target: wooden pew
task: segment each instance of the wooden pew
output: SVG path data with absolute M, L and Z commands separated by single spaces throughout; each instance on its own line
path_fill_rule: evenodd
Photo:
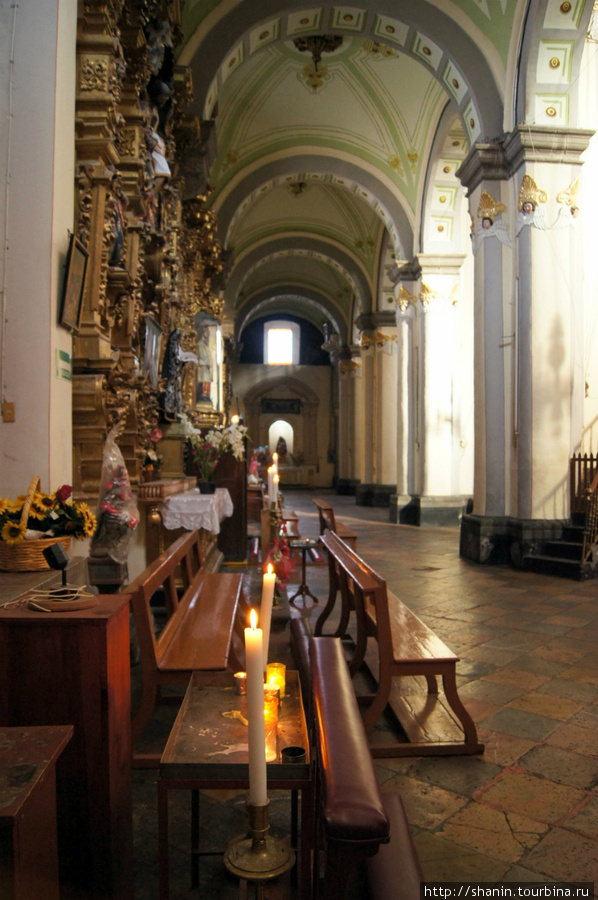
M 323 835 L 323 847 L 315 847 L 314 895 L 331 900 L 343 900 L 360 863 L 366 859 L 371 900 L 412 900 L 419 897 L 423 877 L 399 793 L 381 794 L 351 680 L 340 641 L 329 637 L 311 637 L 309 646 L 316 740 L 316 766 L 318 819 L 316 833 Z M 320 883 L 317 861 L 320 848 L 325 852 L 324 877 Z
M 320 532 L 322 536 L 327 529 L 335 533 L 345 542 L 354 549 L 356 549 L 357 534 L 342 522 L 337 520 L 332 506 L 322 499 L 314 499 L 313 501 L 318 511 Z
M 160 698 L 161 687 L 165 685 L 187 685 L 192 671 L 206 672 L 206 679 L 221 671 L 242 669 L 243 623 L 241 617 L 246 610 L 241 599 L 242 576 L 237 574 L 207 573 L 202 570 L 199 548 L 199 533 L 195 531 L 182 535 L 136 579 L 121 590 L 131 596 L 131 605 L 135 620 L 142 674 L 142 698 L 132 722 L 133 764 L 138 767 L 158 767 L 160 754 L 137 754 L 134 748 Z M 156 636 L 151 601 L 155 593 L 163 590 L 168 619 L 165 628 Z
M 445 755 L 482 753 L 484 748 L 478 740 L 475 725 L 457 693 L 456 666 L 459 659 L 398 597 L 387 589 L 386 581 L 336 535 L 328 531 L 322 538 L 322 543 L 337 563 L 343 604 L 355 609 L 357 629 L 354 654 L 349 665 L 353 676 L 365 661 L 377 682 L 376 694 L 360 696 L 360 702 L 369 703 L 364 715 L 364 726 L 369 734 L 389 704 L 407 735 L 407 741 L 372 746 L 372 754 L 377 757 L 417 755 Z M 442 678 L 444 695 L 438 693 L 437 676 Z M 427 690 L 423 690 L 418 676 L 425 676 Z

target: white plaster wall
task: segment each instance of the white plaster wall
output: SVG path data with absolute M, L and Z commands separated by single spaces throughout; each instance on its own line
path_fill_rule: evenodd
M 2 323 L 2 398 L 15 404 L 15 423 L 0 422 L 0 490 L 4 497 L 23 492 L 34 475 L 40 475 L 43 489 L 54 489 L 71 478 L 71 388 L 69 382 L 58 382 L 55 376 L 55 347 L 70 351 L 70 336 L 57 326 L 57 305 L 68 229 L 73 223 L 74 94 L 75 74 L 76 0 L 46 0 L 42 3 L 0 4 L 0 111 L 3 120 L 0 130 L 0 253 L 0 284 L 3 291 L 4 319 Z
M 585 388 L 583 434 L 580 448 L 581 452 L 598 453 L 598 265 L 596 261 L 596 249 L 598 245 L 598 221 L 595 214 L 595 201 L 598 196 L 598 135 L 595 134 L 583 156 L 584 162 L 578 198 L 580 210 L 581 241 L 583 257 L 589 263 L 583 266 L 583 306 L 584 312 L 583 369 Z M 598 129 L 598 45 L 588 43 L 581 71 L 583 86 L 579 93 L 585 100 L 584 127 Z

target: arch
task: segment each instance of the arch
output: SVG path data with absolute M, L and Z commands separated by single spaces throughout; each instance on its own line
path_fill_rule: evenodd
M 288 423 L 293 426 L 295 434 L 303 438 L 302 451 L 306 465 L 317 465 L 318 460 L 317 423 L 317 416 L 320 398 L 310 386 L 292 375 L 285 375 L 264 379 L 248 391 L 243 398 L 248 433 L 254 436 L 254 440 L 257 444 L 261 435 L 275 420 L 280 418 L 280 413 L 261 414 L 261 399 L 273 391 L 279 391 L 293 395 L 301 401 L 301 413 L 284 417 L 294 419 Z M 296 427 L 299 423 L 300 429 Z
M 333 306 L 329 299 L 313 290 L 304 288 L 299 296 L 296 289 L 280 285 L 274 290 L 266 290 L 247 297 L 238 308 L 235 315 L 235 326 L 234 331 L 235 339 L 239 340 L 243 330 L 252 320 L 260 316 L 275 313 L 292 312 L 309 320 L 317 327 L 322 329 L 324 321 L 331 321 L 335 332 L 339 334 L 345 343 L 347 337 L 349 317 L 341 318 L 337 307 Z M 291 310 L 289 300 L 296 300 L 301 309 L 298 313 Z M 309 315 L 311 309 L 313 314 Z
M 299 31 L 289 15 L 296 9 L 293 0 L 260 0 L 259 12 L 243 3 L 220 18 L 214 16 L 209 24 L 199 23 L 196 32 L 181 51 L 180 61 L 191 66 L 200 116 L 216 101 L 219 70 L 229 71 L 262 46 L 271 43 L 291 40 L 293 36 L 322 33 L 327 30 L 389 44 L 414 57 L 423 65 L 433 67 L 434 75 L 457 104 L 470 144 L 484 134 L 494 136 L 501 134 L 503 101 L 499 86 L 504 76 L 504 66 L 492 42 L 470 17 L 459 11 L 458 21 L 445 13 L 438 3 L 425 0 L 404 0 L 401 4 L 401 20 L 396 19 L 396 0 L 378 0 L 375 13 L 361 7 L 352 7 L 348 20 L 340 16 L 336 7 L 322 6 L 313 11 L 313 23 Z M 207 39 L 210 43 L 210 54 L 201 53 L 201 43 Z
M 569 127 L 583 127 L 586 123 L 580 122 L 579 85 L 579 73 L 586 39 L 593 10 L 593 3 L 578 4 L 574 3 L 560 4 L 551 3 L 547 0 L 539 0 L 535 5 L 533 16 L 529 13 L 525 22 L 519 52 L 516 92 L 514 99 L 515 120 L 514 125 L 525 122 L 531 125 L 545 125 L 555 129 Z
M 346 181 L 365 203 L 372 207 L 391 235 L 396 255 L 402 259 L 410 257 L 413 251 L 413 218 L 407 203 L 403 201 L 395 185 L 384 180 L 378 171 L 366 169 L 361 161 L 350 157 L 321 151 L 314 153 L 312 148 L 305 148 L 305 154 L 301 156 L 301 171 L 307 173 L 329 173 L 334 167 L 334 179 L 340 190 L 344 188 L 339 182 Z M 225 242 L 231 223 L 248 196 L 256 194 L 264 184 L 276 179 L 280 182 L 290 176 L 297 176 L 297 154 L 301 152 L 301 147 L 294 147 L 284 156 L 263 157 L 256 168 L 246 169 L 228 183 L 220 195 L 214 199 L 213 208 L 221 225 L 221 237 Z

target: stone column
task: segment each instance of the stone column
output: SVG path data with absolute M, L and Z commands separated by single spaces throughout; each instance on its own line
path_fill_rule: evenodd
M 472 488 L 472 472 L 463 452 L 474 436 L 467 433 L 467 410 L 472 404 L 472 386 L 470 376 L 472 364 L 470 320 L 471 316 L 463 302 L 461 271 L 465 255 L 432 255 L 418 254 L 418 260 L 422 269 L 419 297 L 421 314 L 418 318 L 419 328 L 421 388 L 419 392 L 421 424 L 419 433 L 420 457 L 420 517 L 433 522 L 457 522 Z
M 388 506 L 390 497 L 396 490 L 396 440 L 397 368 L 395 318 L 393 313 L 381 311 L 361 316 L 356 323 L 364 332 L 361 343 L 362 353 L 365 437 L 364 448 L 364 472 L 361 484 L 357 490 L 357 502 L 362 505 Z
M 517 203 L 515 251 L 517 289 L 514 330 L 516 339 L 517 367 L 514 388 L 515 413 L 513 443 L 513 460 L 517 474 L 517 483 L 513 485 L 510 508 L 517 518 L 549 519 L 568 518 L 570 512 L 568 475 L 570 455 L 580 446 L 582 436 L 584 387 L 582 287 L 583 273 L 580 264 L 581 220 L 572 215 L 572 208 L 585 203 L 574 186 L 580 175 L 582 153 L 588 145 L 592 132 L 576 130 L 554 132 L 550 128 L 526 127 L 517 128 L 505 141 L 505 154 L 514 171 L 513 190 Z M 529 195 L 535 205 L 531 218 L 520 209 Z M 585 205 L 589 214 L 591 199 L 586 196 Z
M 359 481 L 359 473 L 361 469 L 363 450 L 362 428 L 361 379 L 362 370 L 359 347 L 355 345 L 343 348 L 339 366 L 339 462 L 339 481 L 337 488 L 339 493 L 354 495 Z
M 580 172 L 580 156 L 591 136 L 591 131 L 557 131 L 543 127 L 527 126 L 515 129 L 502 144 L 475 146 L 457 173 L 469 191 L 470 211 L 474 225 L 474 297 L 475 470 L 473 514 L 464 516 L 461 529 L 461 555 L 482 562 L 519 561 L 530 545 L 560 532 L 560 521 L 568 515 L 568 460 L 582 436 L 583 371 L 578 349 L 582 347 L 581 268 L 576 263 L 580 227 L 559 195 L 571 190 Z M 527 213 L 521 208 L 526 195 L 533 195 L 534 209 Z M 483 233 L 480 223 L 489 208 L 491 227 Z

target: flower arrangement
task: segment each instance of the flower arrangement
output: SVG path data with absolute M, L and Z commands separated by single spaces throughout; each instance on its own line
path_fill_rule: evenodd
M 125 464 L 112 464 L 108 469 L 103 483 L 99 500 L 97 527 L 93 537 L 90 551 L 92 556 L 107 555 L 119 562 L 124 562 L 127 556 L 130 538 L 139 524 L 139 515 L 131 493 L 128 475 Z
M 286 525 L 282 525 L 278 537 L 274 539 L 267 555 L 266 564 L 271 563 L 277 578 L 277 585 L 282 589 L 286 588 L 294 563 L 291 557 L 289 544 L 286 532 Z
M 15 501 L 0 498 L 0 537 L 6 544 L 17 545 L 26 540 L 55 537 L 71 537 L 80 540 L 92 535 L 96 526 L 96 518 L 85 502 L 80 502 L 72 500 L 72 486 L 65 484 L 49 495 L 38 490 L 33 491 L 26 521 L 22 521 L 24 505 L 28 499 L 28 495 L 19 495 Z
M 200 481 L 209 482 L 213 480 L 215 467 L 220 457 L 230 451 L 237 460 L 243 460 L 245 455 L 245 439 L 247 432 L 246 426 L 236 423 L 232 423 L 223 428 L 213 428 L 203 435 L 199 429 L 195 428 L 186 416 L 182 414 L 181 419 L 191 447 L 192 458 L 197 467 Z
M 155 470 L 161 468 L 162 464 L 162 455 L 158 452 L 157 447 L 158 442 L 162 439 L 163 434 L 159 427 L 155 426 L 149 434 L 150 447 L 146 449 L 143 467 L 153 467 Z

